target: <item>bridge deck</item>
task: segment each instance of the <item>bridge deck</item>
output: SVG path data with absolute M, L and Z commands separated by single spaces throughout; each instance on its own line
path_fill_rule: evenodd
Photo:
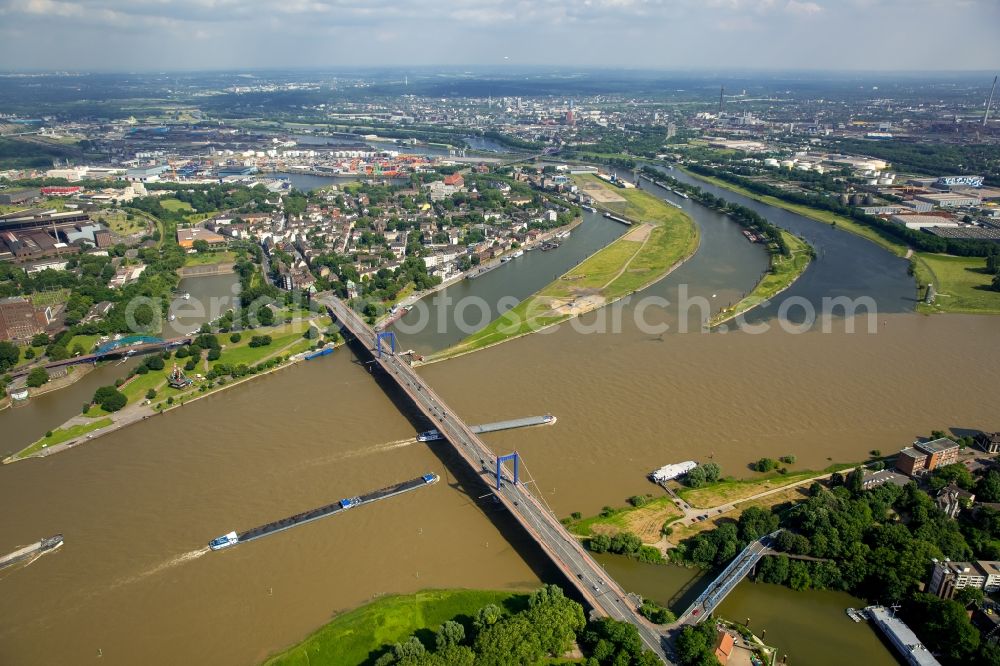
M 678 624 L 696 624 L 711 614 L 731 591 L 750 571 L 753 567 L 762 557 L 770 552 L 770 546 L 778 532 L 773 532 L 751 543 L 736 557 L 729 564 L 708 586 L 678 619 Z
M 670 664 L 665 651 L 665 635 L 639 614 L 633 602 L 628 596 L 540 501 L 522 485 L 507 482 L 502 485 L 496 496 L 598 614 L 636 625 L 644 645 L 666 663 Z M 389 352 L 375 357 L 377 362 L 442 434 L 476 475 L 488 474 L 495 465 L 496 458 L 491 450 L 424 381 L 407 363 Z M 376 350 L 375 332 L 339 299 L 328 297 L 322 301 L 329 309 L 332 316 L 369 350 Z

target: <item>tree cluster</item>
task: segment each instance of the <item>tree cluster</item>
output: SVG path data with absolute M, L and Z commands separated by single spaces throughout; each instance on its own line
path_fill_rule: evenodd
M 566 598 L 559 586 L 547 585 L 531 593 L 526 610 L 510 614 L 494 604 L 481 608 L 471 622 L 463 623 L 452 621 L 444 622 L 431 641 L 423 641 L 416 635 L 394 645 L 373 662 L 378 666 L 402 664 L 415 666 L 460 665 L 506 666 L 510 664 L 532 665 L 547 657 L 558 657 L 568 650 L 586 625 L 581 604 Z

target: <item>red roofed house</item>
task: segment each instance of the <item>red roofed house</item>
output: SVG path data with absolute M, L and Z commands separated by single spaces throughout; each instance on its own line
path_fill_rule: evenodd
M 719 640 L 719 644 L 715 650 L 715 655 L 721 665 L 726 666 L 727 663 L 735 648 L 734 637 L 728 632 L 724 631 L 720 631 Z
M 451 175 L 445 176 L 444 181 L 445 185 L 453 186 L 459 188 L 464 187 L 464 178 L 460 173 L 456 173 Z

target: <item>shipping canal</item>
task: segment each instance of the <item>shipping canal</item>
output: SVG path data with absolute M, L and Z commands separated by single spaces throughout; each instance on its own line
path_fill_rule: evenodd
M 754 210 L 776 225 L 804 238 L 816 250 L 817 258 L 793 286 L 777 297 L 771 305 L 759 308 L 746 316 L 748 321 L 756 321 L 775 315 L 783 301 L 790 299 L 804 299 L 818 307 L 824 297 L 870 298 L 875 302 L 879 313 L 912 312 L 915 306 L 916 288 L 914 280 L 907 272 L 908 260 L 896 256 L 877 245 L 855 235 L 790 211 L 756 201 L 674 169 L 663 173 L 722 198 Z M 801 320 L 801 313 L 794 307 L 789 313 L 789 319 Z
M 339 612 L 383 594 L 444 587 L 529 588 L 551 572 L 501 513 L 476 499 L 485 492 L 466 478 L 455 478 L 456 465 L 432 443 L 417 443 L 414 435 L 428 425 L 407 417 L 346 348 L 326 357 L 269 375 L 51 457 L 0 467 L 0 502 L 7 506 L 0 552 L 61 532 L 67 541 L 60 551 L 0 578 L 0 664 L 252 664 L 300 639 Z M 903 263 L 867 241 L 808 220 L 788 220 L 818 250 L 820 258 L 786 295 L 872 291 L 881 309 L 877 331 L 788 333 L 776 326 L 763 333 L 650 335 L 624 315 L 620 333 L 581 333 L 567 326 L 420 369 L 422 375 L 469 424 L 549 412 L 559 417 L 555 426 L 488 434 L 483 439 L 499 453 L 518 449 L 528 471 L 557 515 L 593 514 L 632 495 L 655 491 L 645 474 L 667 463 L 712 456 L 727 475 L 748 476 L 747 463 L 762 456 L 796 455 L 801 470 L 865 458 L 869 449 L 893 450 L 936 428 L 1000 428 L 995 409 L 985 400 L 972 400 L 941 377 L 959 377 L 966 386 L 988 385 L 1000 372 L 1000 317 L 918 316 L 905 312 L 914 292 Z M 868 628 L 843 618 L 850 597 L 743 584 L 722 607 L 721 613 L 769 630 L 766 638 L 794 663 L 817 663 L 815 656 L 861 654 L 864 663 L 893 663 Z M 702 230 L 702 248 L 688 263 L 648 290 L 676 302 L 681 285 L 722 307 L 751 287 L 768 261 L 762 249 L 745 242 L 731 221 L 686 201 Z M 434 487 L 229 551 L 207 553 L 207 540 L 241 526 L 258 524 L 363 488 L 376 488 L 430 471 L 442 477 Z M 584 256 L 623 229 L 598 217 L 573 232 L 581 247 L 529 253 L 531 259 L 551 254 L 552 265 L 509 265 L 460 286 L 492 303 L 504 290 L 527 295 L 575 262 L 569 250 Z M 58 399 L 58 418 L 36 417 L 55 424 L 75 413 L 94 387 L 75 395 L 73 387 L 0 415 L 4 449 L 15 450 L 39 436 L 35 420 L 12 426 L 47 398 Z M 651 597 L 666 601 L 685 581 L 665 567 Z M 406 335 L 402 343 L 425 350 L 448 344 L 445 337 Z M 620 581 L 639 592 L 644 579 L 622 571 Z M 677 323 L 670 310 L 646 319 Z M 592 326 L 604 315 L 596 310 L 581 319 Z M 826 287 L 814 276 L 828 270 Z

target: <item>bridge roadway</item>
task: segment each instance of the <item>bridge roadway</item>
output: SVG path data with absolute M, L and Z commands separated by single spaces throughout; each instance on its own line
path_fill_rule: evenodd
M 639 614 L 634 602 L 603 569 L 540 501 L 521 484 L 514 484 L 504 468 L 504 481 L 494 494 L 508 511 L 512 514 L 598 615 L 628 622 L 636 626 L 643 643 L 667 664 L 671 664 L 666 652 L 666 634 Z M 384 353 L 375 360 L 432 422 L 476 474 L 485 475 L 495 468 L 496 458 L 493 453 L 404 360 L 391 353 Z M 337 298 L 330 296 L 321 299 L 336 320 L 360 342 L 374 352 L 376 345 L 375 333 L 358 315 Z
M 38 366 L 33 366 L 11 373 L 12 378 L 28 374 L 36 367 L 42 367 L 46 369 L 51 369 L 66 366 L 88 363 L 94 363 L 116 357 L 144 354 L 168 349 L 179 346 L 191 344 L 192 339 L 188 337 L 181 337 L 154 343 L 149 343 L 115 348 L 100 354 L 95 353 L 72 357 L 59 361 L 52 362 Z
M 735 558 L 727 566 L 695 600 L 677 620 L 676 626 L 682 626 L 686 624 L 696 624 L 711 614 L 734 587 L 743 580 L 757 562 L 764 556 L 771 552 L 771 547 L 779 531 L 775 531 L 751 543 Z

